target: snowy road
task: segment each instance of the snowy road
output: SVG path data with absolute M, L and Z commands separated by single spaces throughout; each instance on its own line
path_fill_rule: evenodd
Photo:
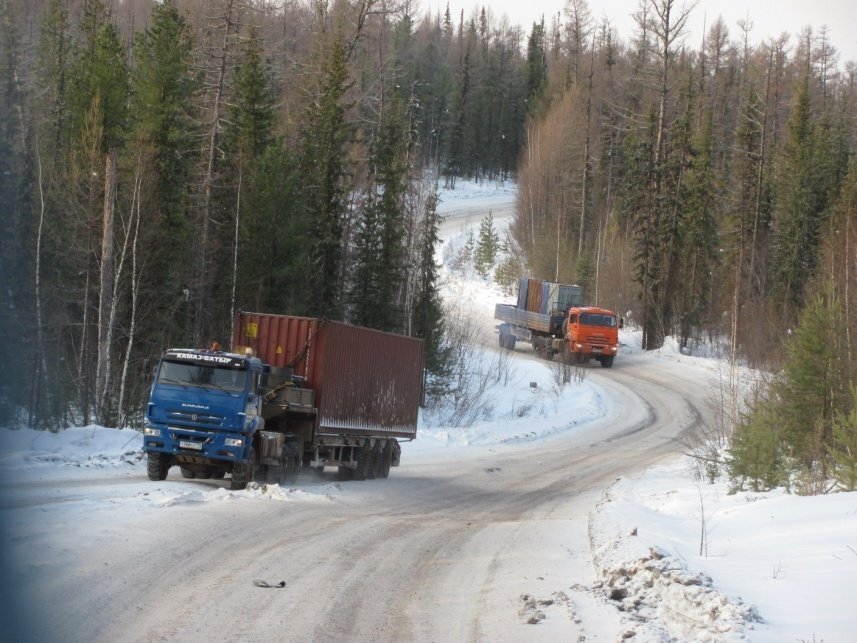
M 582 588 L 595 581 L 587 537 L 587 517 L 603 490 L 619 476 L 639 470 L 678 448 L 675 438 L 707 415 L 707 380 L 699 371 L 634 353 L 609 370 L 589 367 L 588 376 L 611 402 L 602 419 L 563 436 L 536 443 L 469 448 L 449 456 L 405 449 L 403 463 L 386 481 L 345 482 L 301 476 L 298 487 L 306 492 L 306 501 L 282 502 L 237 499 L 225 492 L 223 502 L 194 503 L 192 495 L 226 487 L 222 481 L 181 481 L 175 468 L 165 483 L 148 482 L 141 467 L 128 474 L 110 474 L 111 486 L 96 471 L 72 475 L 49 493 L 35 485 L 4 482 L 2 507 L 15 534 L 15 521 L 26 522 L 37 552 L 12 538 L 18 615 L 24 616 L 20 634 L 30 640 L 100 641 L 267 641 L 271 640 L 390 641 L 572 640 L 579 635 L 613 640 L 620 629 L 617 613 Z M 536 628 L 526 623 L 528 608 L 523 594 L 550 603 L 537 607 L 548 616 Z M 273 585 L 285 580 L 285 588 L 260 588 L 253 584 L 259 578 Z M 164 493 L 184 499 L 171 504 L 156 501 Z M 70 505 L 66 511 L 51 511 L 55 505 Z M 520 350 L 518 359 L 530 359 L 529 351 Z
M 495 382 L 478 421 L 468 428 L 448 426 L 439 415 L 422 414 L 418 441 L 404 445 L 402 463 L 386 481 L 344 482 L 302 473 L 294 488 L 264 485 L 233 493 L 222 480 L 182 480 L 176 467 L 164 483 L 147 480 L 139 432 L 98 427 L 72 427 L 60 432 L 0 430 L 0 614 L 5 640 L 18 641 L 588 641 L 739 640 L 852 640 L 855 624 L 849 596 L 857 561 L 857 495 L 844 493 L 809 500 L 784 491 L 731 493 L 727 480 L 704 486 L 688 476 L 683 460 L 646 470 L 648 466 L 684 449 L 679 437 L 709 422 L 721 366 L 717 360 L 684 356 L 674 346 L 657 354 L 640 352 L 632 331 L 612 370 L 591 364 L 581 385 L 556 388 L 556 372 L 521 344 L 507 367 L 497 347 L 492 308 L 505 295 L 489 280 L 444 269 L 444 297 L 480 326 L 487 349 L 478 349 Z M 477 185 L 442 198 L 444 257 L 450 257 L 490 210 L 501 229 L 509 222 L 514 195 L 508 188 Z

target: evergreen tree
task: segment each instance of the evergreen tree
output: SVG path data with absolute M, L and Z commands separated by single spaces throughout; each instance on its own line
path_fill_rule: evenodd
M 832 439 L 830 446 L 830 455 L 833 461 L 833 475 L 842 490 L 849 491 L 857 491 L 857 387 L 851 386 L 851 408 L 849 412 L 840 411 L 833 420 Z
M 787 360 L 782 372 L 782 380 L 778 387 L 781 408 L 780 429 L 784 443 L 796 459 L 806 467 L 823 460 L 824 450 L 830 442 L 832 421 L 836 414 L 844 409 L 848 381 L 843 370 L 841 331 L 844 324 L 841 305 L 838 298 L 829 293 L 826 297 L 818 296 L 809 303 L 802 313 L 800 323 L 787 345 Z
M 83 9 L 83 18 L 80 26 L 82 42 L 78 49 L 71 72 L 70 111 L 74 132 L 79 136 L 85 126 L 87 115 L 98 102 L 100 126 L 103 138 L 100 146 L 103 151 L 113 149 L 121 145 L 125 137 L 128 114 L 129 76 L 124 48 L 101 0 L 86 0 Z
M 272 141 L 275 121 L 275 101 L 271 90 L 270 73 L 268 66 L 263 59 L 262 42 L 258 29 L 254 27 L 243 45 L 235 76 L 231 115 L 230 147 L 239 162 L 258 158 Z
M 419 226 L 417 243 L 416 292 L 413 302 L 411 335 L 423 339 L 425 364 L 427 370 L 436 375 L 444 374 L 446 359 L 442 349 L 444 328 L 442 303 L 439 291 L 439 272 L 440 268 L 435 259 L 436 247 L 439 241 L 438 232 L 440 218 L 437 212 L 437 190 L 436 185 L 425 205 L 424 213 Z
M 530 113 L 534 113 L 539 109 L 541 100 L 547 86 L 547 69 L 544 19 L 539 23 L 533 23 L 527 44 L 526 68 L 526 99 Z
M 730 221 L 736 232 L 735 244 L 732 250 L 734 258 L 730 263 L 741 262 L 738 286 L 744 296 L 760 295 L 763 291 L 761 278 L 757 276 L 760 267 L 757 258 L 762 245 L 761 240 L 762 235 L 767 226 L 760 225 L 759 218 L 768 214 L 760 211 L 759 195 L 760 165 L 762 155 L 763 125 L 762 106 L 757 90 L 752 84 L 748 84 L 742 104 L 739 125 L 736 135 L 737 154 L 734 165 L 732 191 L 734 204 L 730 209 Z
M 65 293 L 66 331 L 76 336 L 75 354 L 67 357 L 66 364 L 75 364 L 68 375 L 77 383 L 78 408 L 85 422 L 90 421 L 92 411 L 97 415 L 107 412 L 106 402 L 110 392 L 106 390 L 110 343 L 108 336 L 113 329 L 109 321 L 109 311 L 115 307 L 113 258 L 114 214 L 116 204 L 117 152 L 123 149 L 127 134 L 130 83 L 124 48 L 102 0 L 85 0 L 79 34 L 69 71 L 69 124 L 68 153 L 61 161 L 55 180 L 58 189 L 66 194 L 55 204 L 67 206 L 59 213 L 65 220 L 62 224 L 48 227 L 51 238 L 45 240 L 45 252 L 61 258 L 54 286 Z
M 34 282 L 32 264 L 36 224 L 31 196 L 35 192 L 31 183 L 34 161 L 30 146 L 32 135 L 26 115 L 27 97 L 20 80 L 22 75 L 21 41 L 12 12 L 14 4 L 4 3 L 0 8 L 0 111 L 4 116 L 0 121 L 0 229 L 0 303 L 0 328 L 7 330 L 0 334 L 0 354 L 7 356 L 18 355 L 20 364 L 32 371 L 32 388 L 27 378 L 12 375 L 13 369 L 4 369 L 0 376 L 0 421 L 11 425 L 23 406 L 29 406 L 33 423 L 41 425 L 52 412 L 42 404 L 54 394 L 44 385 L 45 369 L 41 368 L 45 352 L 38 339 L 43 329 L 34 327 L 40 320 L 33 313 Z
M 233 93 L 228 121 L 230 126 L 224 133 L 225 158 L 222 162 L 223 175 L 227 177 L 219 190 L 220 204 L 233 225 L 225 226 L 220 238 L 221 246 L 230 250 L 231 261 L 229 270 L 224 269 L 225 262 L 219 262 L 218 272 L 225 277 L 214 281 L 211 299 L 223 310 L 214 318 L 233 320 L 236 310 L 236 298 L 251 300 L 261 298 L 262 279 L 251 278 L 256 287 L 255 291 L 243 284 L 245 268 L 256 278 L 258 271 L 254 261 L 244 262 L 242 255 L 264 253 L 270 237 L 248 238 L 243 233 L 249 228 L 256 228 L 247 220 L 260 216 L 256 208 L 248 208 L 248 203 L 254 200 L 247 188 L 252 184 L 255 189 L 262 188 L 252 175 L 273 136 L 274 100 L 269 84 L 269 74 L 262 59 L 261 41 L 255 25 L 243 43 L 233 71 L 232 85 Z M 226 331 L 221 323 L 221 334 L 225 335 Z M 271 180 L 283 180 L 279 175 Z M 260 306 L 253 306 L 252 310 L 260 310 Z
M 383 330 L 400 332 L 404 330 L 404 312 L 400 307 L 400 291 L 404 284 L 408 267 L 405 258 L 403 239 L 405 219 L 403 199 L 407 185 L 407 162 L 405 132 L 401 99 L 395 91 L 383 114 L 372 160 L 373 168 L 373 180 L 356 239 L 355 282 L 352 294 L 355 323 Z
M 803 287 L 815 266 L 820 214 L 814 192 L 812 163 L 813 159 L 813 126 L 810 108 L 809 79 L 805 76 L 799 86 L 796 103 L 788 124 L 788 139 L 784 145 L 779 164 L 779 181 L 777 186 L 774 215 L 775 293 L 777 299 L 786 312 L 785 318 L 793 317 L 803 300 Z
M 353 128 L 346 118 L 351 105 L 346 95 L 351 85 L 348 77 L 347 58 L 348 53 L 342 32 L 338 32 L 322 62 L 321 77 L 307 119 L 301 155 L 302 197 L 313 226 L 310 236 L 311 267 L 308 276 L 311 295 L 308 302 L 308 313 L 317 316 L 338 319 L 343 315 L 342 294 L 343 268 L 344 262 L 343 239 L 348 173 L 345 156 L 346 147 L 353 137 Z
M 489 212 L 489 214 L 482 220 L 478 237 L 476 243 L 474 258 L 474 266 L 477 272 L 485 279 L 493 269 L 500 242 L 499 236 L 493 224 L 493 213 Z
M 623 155 L 626 166 L 623 179 L 622 198 L 623 213 L 632 228 L 634 236 L 634 280 L 640 285 L 642 338 L 642 347 L 647 350 L 662 346 L 665 331 L 658 307 L 663 278 L 661 244 L 661 205 L 657 193 L 651 189 L 655 174 L 654 159 L 656 125 L 655 112 L 651 109 L 647 121 L 647 129 L 627 139 L 626 144 L 629 150 Z
M 800 323 L 786 346 L 787 358 L 782 371 L 763 396 L 750 405 L 748 412 L 737 427 L 730 446 L 731 459 L 730 474 L 740 487 L 748 478 L 766 487 L 786 482 L 790 473 L 800 473 L 808 491 L 818 489 L 817 482 L 827 479 L 830 469 L 830 452 L 839 448 L 834 445 L 834 423 L 849 407 L 848 388 L 840 329 L 844 323 L 841 304 L 829 288 L 826 296 L 819 296 L 809 302 L 802 314 Z M 847 427 L 843 436 L 847 443 L 849 434 Z
M 153 260 L 147 261 L 142 300 L 168 306 L 169 317 L 157 321 L 159 338 L 155 339 L 155 346 L 190 342 L 188 289 L 190 285 L 192 267 L 187 252 L 191 239 L 188 193 L 194 155 L 195 115 L 192 109 L 192 96 L 199 86 L 191 66 L 192 42 L 187 24 L 173 0 L 167 0 L 153 7 L 150 28 L 136 39 L 133 105 L 135 120 L 133 131 L 135 149 L 145 169 L 145 188 L 142 192 L 142 209 L 145 221 L 145 254 L 151 253 Z
M 71 42 L 69 32 L 69 21 L 66 0 L 51 0 L 45 11 L 41 26 L 41 34 L 39 50 L 40 70 L 40 83 L 45 89 L 45 99 L 43 106 L 50 127 L 45 128 L 47 141 L 42 142 L 46 149 L 54 151 L 47 157 L 56 161 L 61 158 L 65 150 L 67 127 L 69 68 L 71 60 Z
M 468 162 L 469 151 L 466 146 L 466 137 L 468 130 L 468 113 L 470 109 L 471 93 L 471 60 L 470 39 L 464 54 L 463 61 L 459 74 L 458 81 L 454 87 L 452 99 L 452 108 L 449 115 L 450 123 L 447 128 L 449 133 L 447 140 L 445 175 L 449 186 L 454 188 L 456 177 L 470 176 L 470 168 Z
M 282 141 L 274 138 L 275 108 L 269 65 L 263 60 L 262 43 L 258 30 L 253 28 L 244 44 L 235 74 L 233 102 L 230 121 L 232 125 L 227 137 L 233 183 L 230 195 L 235 205 L 237 238 L 237 274 L 229 280 L 223 280 L 222 287 L 235 285 L 235 308 L 297 314 L 304 314 L 307 253 L 307 225 L 299 193 L 297 159 L 284 146 Z
M 708 117 L 694 143 L 694 154 L 687 172 L 685 206 L 681 217 L 679 234 L 680 258 L 680 273 L 683 277 L 677 286 L 679 299 L 678 314 L 681 346 L 686 346 L 692 329 L 701 327 L 708 314 L 711 303 L 712 282 L 717 262 L 718 235 L 716 221 L 716 197 L 717 193 L 712 155 L 712 145 L 713 139 L 711 118 Z
M 727 466 L 733 490 L 738 491 L 748 486 L 754 491 L 768 490 L 787 483 L 788 473 L 778 426 L 780 415 L 778 410 L 779 400 L 769 391 L 756 391 L 753 398 L 749 401 L 747 413 L 741 418 L 732 435 L 728 450 Z

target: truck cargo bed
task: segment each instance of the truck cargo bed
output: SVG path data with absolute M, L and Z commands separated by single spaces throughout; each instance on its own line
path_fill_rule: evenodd
M 551 315 L 539 313 L 520 309 L 511 304 L 496 304 L 494 318 L 503 322 L 528 329 L 547 333 L 551 333 Z

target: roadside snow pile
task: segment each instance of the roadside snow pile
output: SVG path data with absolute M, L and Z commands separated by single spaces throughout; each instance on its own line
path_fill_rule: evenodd
M 59 432 L 39 431 L 29 429 L 13 430 L 0 430 L 0 468 L 6 472 L 13 470 L 40 471 L 39 465 L 70 467 L 86 469 L 124 468 L 143 462 L 145 458 L 142 448 L 142 434 L 132 429 L 118 430 L 91 425 L 84 427 L 71 427 Z
M 290 502 L 301 501 L 305 502 L 320 501 L 324 502 L 332 500 L 341 488 L 334 484 L 324 486 L 319 493 L 311 493 L 297 488 L 284 488 L 277 484 L 268 484 L 250 483 L 244 491 L 233 491 L 220 487 L 211 490 L 193 489 L 179 492 L 173 489 L 160 489 L 154 492 L 146 492 L 156 506 L 165 507 L 215 501 L 225 501 L 243 498 L 282 502 Z
M 622 556 L 610 556 L 623 548 L 620 537 L 595 549 L 595 563 L 603 582 L 597 589 L 603 589 L 606 597 L 631 619 L 644 622 L 648 628 L 656 625 L 662 627 L 669 636 L 698 641 L 720 641 L 728 634 L 738 634 L 746 627 L 752 629 L 752 623 L 762 621 L 754 606 L 747 605 L 740 599 L 732 599 L 714 588 L 712 579 L 703 573 L 691 573 L 685 564 L 658 547 L 650 548 L 649 553 L 631 562 L 621 560 Z
M 721 641 L 748 638 L 754 641 L 810 640 L 851 641 L 857 620 L 854 615 L 852 581 L 857 569 L 857 492 L 808 497 L 789 495 L 783 489 L 770 492 L 729 494 L 726 481 L 710 485 L 691 484 L 685 459 L 654 468 L 637 478 L 618 480 L 590 516 L 589 535 L 599 581 L 596 591 L 600 591 L 645 632 L 656 626 L 667 636 L 682 639 Z

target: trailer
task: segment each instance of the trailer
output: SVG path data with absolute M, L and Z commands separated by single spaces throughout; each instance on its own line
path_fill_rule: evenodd
M 336 467 L 341 479 L 387 478 L 391 467 L 400 465 L 400 441 L 416 438 L 418 406 L 422 397 L 423 341 L 339 322 L 303 317 L 242 312 L 237 316 L 232 350 L 172 349 L 163 354 L 152 387 L 147 413 L 144 447 L 148 455 L 150 479 L 164 479 L 170 467 L 178 464 L 184 477 L 223 477 L 230 473 L 232 489 L 241 489 L 254 479 L 275 483 L 293 481 L 303 466 L 320 471 L 327 467 Z

